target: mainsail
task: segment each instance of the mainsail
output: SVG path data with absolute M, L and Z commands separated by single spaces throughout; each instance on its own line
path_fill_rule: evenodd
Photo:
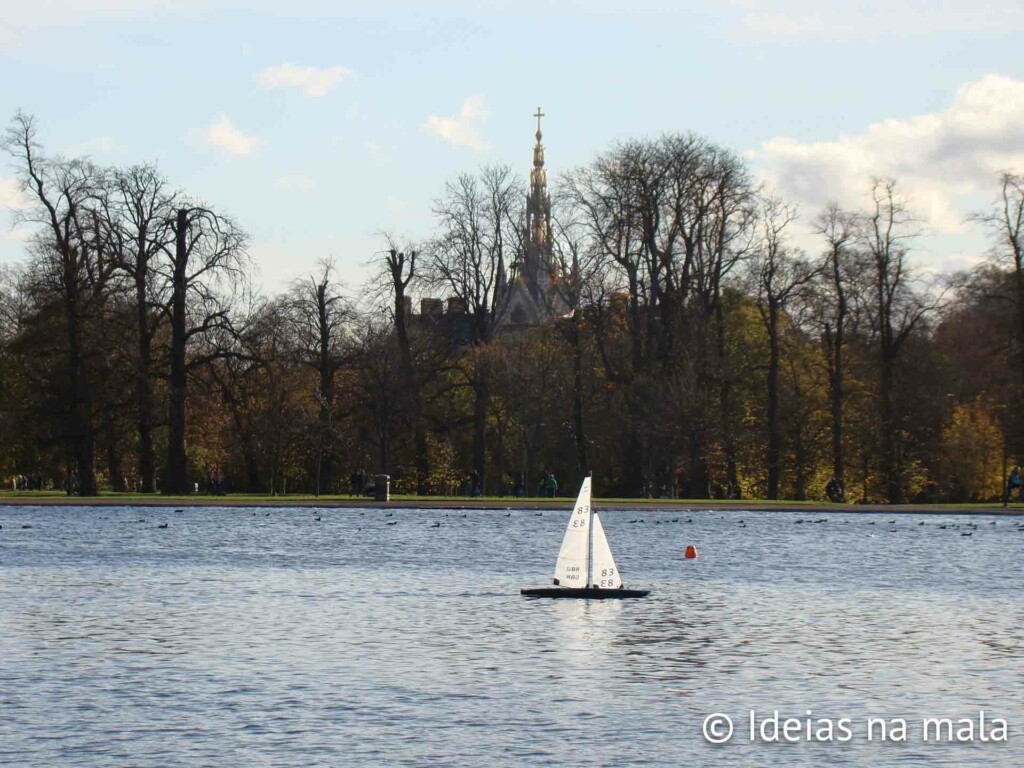
M 593 514 L 592 552 L 591 569 L 591 586 L 606 589 L 619 589 L 623 584 L 615 563 L 598 514 Z
M 591 515 L 591 479 L 588 475 L 584 480 L 571 517 L 565 533 L 556 564 L 554 579 L 554 585 L 572 588 L 583 588 L 587 586 L 590 523 Z M 605 550 L 607 544 L 602 533 Z

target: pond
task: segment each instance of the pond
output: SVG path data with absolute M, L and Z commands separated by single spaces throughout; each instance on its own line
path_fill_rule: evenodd
M 4 508 L 0 518 L 0 763 L 21 766 L 421 766 L 665 766 L 723 764 L 733 766 L 1024 766 L 1024 628 L 1024 578 L 1020 567 L 1024 518 L 765 512 L 602 511 L 604 526 L 627 586 L 653 590 L 647 599 L 627 601 L 538 600 L 520 597 L 519 588 L 549 584 L 568 511 L 344 510 L 214 508 Z M 818 736 L 820 721 L 848 720 L 851 739 L 770 738 L 789 717 L 802 719 L 800 734 Z M 974 719 L 971 741 L 922 738 L 922 718 Z M 735 723 L 731 740 L 710 745 L 701 728 L 709 714 L 725 714 Z M 907 738 L 867 738 L 868 718 L 907 721 Z M 982 741 L 977 722 L 980 713 L 1008 722 L 1007 739 Z M 691 543 L 701 555 L 693 561 L 682 556 Z

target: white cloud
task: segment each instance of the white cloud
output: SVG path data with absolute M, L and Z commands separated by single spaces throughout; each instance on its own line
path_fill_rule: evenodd
M 297 174 L 281 176 L 275 183 L 275 187 L 282 190 L 291 192 L 306 193 L 313 191 L 316 185 L 314 181 L 308 177 Z
M 384 206 L 386 214 L 393 219 L 408 217 L 412 210 L 412 203 L 408 198 L 399 196 L 389 195 L 384 198 Z
M 815 14 L 794 16 L 784 14 L 754 13 L 748 13 L 743 16 L 741 21 L 742 25 L 752 32 L 773 37 L 796 37 L 823 32 L 826 28 L 825 23 L 820 15 Z M 835 32 L 835 27 L 830 27 L 831 31 Z
M 0 208 L 19 209 L 23 207 L 26 203 L 18 181 L 14 178 L 0 178 Z
M 863 40 L 895 35 L 903 38 L 936 34 L 971 35 L 1002 35 L 1024 22 L 1024 8 L 1018 0 L 974 0 L 970 4 L 952 0 L 932 0 L 926 3 L 919 0 L 863 0 L 855 7 L 841 3 L 822 3 L 818 0 L 731 0 L 727 3 L 738 10 L 738 29 L 762 38 L 790 38 L 795 37 Z
M 300 90 L 306 97 L 313 98 L 324 96 L 338 83 L 354 74 L 352 70 L 341 66 L 335 66 L 323 69 L 312 66 L 301 66 L 287 63 L 265 69 L 257 77 L 264 88 L 294 88 Z
M 33 234 L 33 230 L 25 228 L 20 229 L 0 229 L 0 241 L 16 244 L 22 244 L 29 240 Z
M 860 133 L 818 142 L 804 142 L 783 136 L 766 140 L 755 154 L 769 180 L 783 196 L 801 203 L 807 212 L 816 211 L 833 199 L 846 206 L 861 206 L 872 176 L 896 177 L 918 216 L 935 232 L 952 233 L 961 232 L 974 195 L 988 197 L 995 188 L 998 173 L 1009 168 L 1024 172 L 1024 82 L 1005 75 L 991 74 L 960 87 L 950 107 L 944 111 L 872 124 Z
M 112 136 L 98 136 L 87 139 L 69 147 L 67 151 L 68 155 L 74 157 L 101 155 L 109 155 L 117 153 L 121 148 Z
M 363 147 L 376 164 L 380 165 L 384 165 L 390 162 L 391 158 L 389 154 L 382 149 L 376 142 L 368 141 L 363 143 Z
M 240 156 L 251 154 L 261 143 L 260 139 L 243 133 L 227 116 L 223 116 L 202 132 L 202 140 L 207 144 L 216 148 L 229 155 Z
M 476 96 L 465 99 L 458 116 L 448 117 L 429 115 L 420 129 L 456 146 L 460 146 L 479 151 L 486 150 L 488 146 L 479 133 L 480 126 L 489 116 L 483 97 Z

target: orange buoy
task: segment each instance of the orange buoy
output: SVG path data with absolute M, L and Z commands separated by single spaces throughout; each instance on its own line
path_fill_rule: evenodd
M 685 558 L 690 559 L 694 559 L 698 557 L 698 553 L 696 547 L 692 545 L 687 545 L 685 552 Z

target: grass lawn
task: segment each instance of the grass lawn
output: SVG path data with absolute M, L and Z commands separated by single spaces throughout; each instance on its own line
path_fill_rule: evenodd
M 442 507 L 447 504 L 468 507 L 524 507 L 528 508 L 563 507 L 571 503 L 576 496 L 541 497 L 453 496 L 420 496 L 409 494 L 391 494 L 391 502 L 377 502 L 371 497 L 354 497 L 347 494 L 324 495 L 300 494 L 277 495 L 240 493 L 221 495 L 194 494 L 179 496 L 166 496 L 155 494 L 101 492 L 99 496 L 90 498 L 72 497 L 60 490 L 26 491 L 0 490 L 0 505 L 113 505 L 118 506 L 149 505 L 230 506 L 334 506 L 369 507 L 380 506 L 399 507 L 405 504 L 412 506 Z M 729 509 L 770 510 L 802 509 L 828 511 L 863 512 L 875 511 L 954 512 L 972 512 L 999 511 L 1004 509 L 1001 503 L 927 504 L 887 505 L 883 504 L 835 504 L 825 501 L 764 500 L 653 499 L 602 497 L 596 501 L 602 507 Z M 1019 513 L 1024 511 L 1024 504 L 1017 502 L 1009 505 L 1006 511 Z

